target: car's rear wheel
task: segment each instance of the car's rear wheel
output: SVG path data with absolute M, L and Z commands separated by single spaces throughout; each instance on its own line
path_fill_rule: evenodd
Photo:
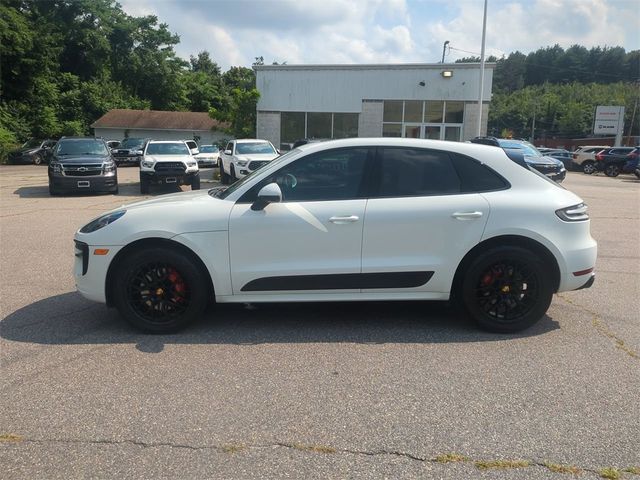
M 593 174 L 596 170 L 595 166 L 595 162 L 590 160 L 586 160 L 582 165 L 582 169 L 585 174 Z
M 233 183 L 237 181 L 239 179 L 236 177 L 235 170 L 233 163 L 230 167 L 230 171 L 231 183 Z
M 163 247 L 156 247 L 130 254 L 120 262 L 112 279 L 115 305 L 122 316 L 135 327 L 148 333 L 171 333 L 184 328 L 202 315 L 208 303 L 208 281 L 198 267 L 186 256 L 174 250 Z
M 193 176 L 191 180 L 191 189 L 194 190 L 198 190 L 201 188 L 200 185 L 200 178 L 199 174 L 194 176 Z
M 494 332 L 509 333 L 516 332 L 529 327 L 541 319 L 551 303 L 553 292 L 551 277 L 542 260 L 533 252 L 524 248 L 515 247 L 497 247 L 480 254 L 474 259 L 464 274 L 461 296 L 465 309 L 481 328 Z
M 620 173 L 621 170 L 619 166 L 615 164 L 610 164 L 605 167 L 604 172 L 606 176 L 613 177 L 617 177 Z
M 41 165 L 43 163 L 43 159 L 41 154 L 34 154 L 32 158 L 33 164 L 37 165 Z

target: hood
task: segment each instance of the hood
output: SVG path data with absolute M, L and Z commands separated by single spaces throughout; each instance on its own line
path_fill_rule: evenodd
M 238 155 L 235 157 L 239 160 L 244 160 L 248 161 L 255 160 L 272 160 L 279 156 L 279 154 L 275 153 L 268 153 L 266 154 L 254 154 L 242 155 Z
M 102 163 L 111 160 L 110 155 L 65 155 L 61 156 L 55 156 L 54 160 L 65 164 L 70 163 Z
M 162 195 L 157 197 L 124 205 L 116 210 L 123 208 L 127 209 L 127 210 L 140 208 L 158 206 L 162 207 L 168 205 L 177 206 L 180 208 L 187 208 L 196 203 L 202 203 L 203 200 L 207 200 L 212 197 L 208 194 L 208 190 L 196 190 Z
M 143 159 L 147 161 L 160 162 L 177 162 L 175 161 L 182 162 L 193 161 L 193 157 L 188 154 L 182 155 L 146 155 Z

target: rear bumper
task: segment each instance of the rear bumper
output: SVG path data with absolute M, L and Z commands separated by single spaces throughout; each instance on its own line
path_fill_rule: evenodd
M 587 281 L 581 286 L 575 289 L 575 290 L 579 290 L 589 288 L 594 284 L 595 280 L 595 273 L 592 272 L 591 275 Z

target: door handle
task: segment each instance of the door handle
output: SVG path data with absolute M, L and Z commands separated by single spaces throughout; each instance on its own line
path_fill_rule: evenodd
M 334 216 L 329 219 L 330 222 L 336 224 L 344 224 L 357 222 L 359 219 L 359 217 L 355 215 L 350 215 L 352 216 Z
M 456 212 L 451 215 L 452 217 L 457 219 L 460 220 L 469 220 L 482 217 L 483 213 L 479 211 L 475 211 L 471 212 Z

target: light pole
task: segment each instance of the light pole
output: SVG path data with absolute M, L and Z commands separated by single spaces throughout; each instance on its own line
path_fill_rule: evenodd
M 447 46 L 450 42 L 448 40 L 444 42 L 443 46 L 442 61 L 441 63 L 444 63 L 445 57 L 446 48 Z
M 485 49 L 486 29 L 487 7 L 487 0 L 485 0 L 484 4 L 483 27 L 482 34 L 481 59 L 480 72 L 480 83 L 479 90 L 478 111 L 478 115 L 477 136 L 481 136 L 482 118 L 482 105 L 483 99 L 484 81 L 485 59 Z

